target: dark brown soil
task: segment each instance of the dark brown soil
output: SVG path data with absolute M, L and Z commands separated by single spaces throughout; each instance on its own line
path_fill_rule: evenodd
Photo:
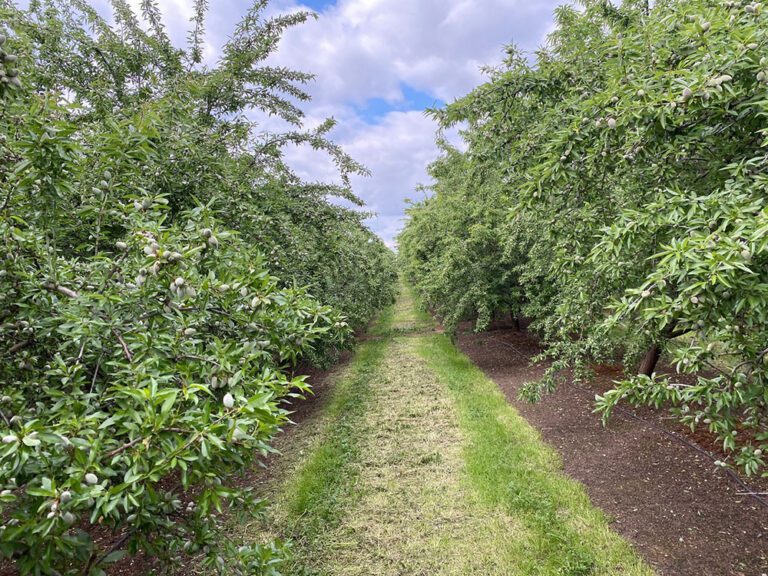
M 458 345 L 501 389 L 516 408 L 562 456 L 565 472 L 584 484 L 593 502 L 607 513 L 615 530 L 633 543 L 638 552 L 664 576 L 765 576 L 768 572 L 768 510 L 754 498 L 744 494 L 745 489 L 713 464 L 713 459 L 677 439 L 683 430 L 664 418 L 663 413 L 627 411 L 613 415 L 608 427 L 603 427 L 599 417 L 592 412 L 595 391 L 608 389 L 618 374 L 611 368 L 601 369 L 589 389 L 568 385 L 534 405 L 519 401 L 517 397 L 521 384 L 542 376 L 545 366 L 530 366 L 530 359 L 540 351 L 536 338 L 527 333 L 508 329 L 476 334 L 468 332 L 460 333 Z M 753 490 L 766 492 L 765 483 L 761 487 L 752 482 Z M 689 434 L 682 440 L 696 442 Z M 699 447 L 706 452 L 712 445 Z

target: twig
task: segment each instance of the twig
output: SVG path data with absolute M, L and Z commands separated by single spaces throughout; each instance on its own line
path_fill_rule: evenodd
M 14 354 L 32 343 L 34 340 L 31 338 L 20 342 L 19 342 L 9 348 L 2 356 L 9 356 Z
M 105 457 L 107 459 L 113 458 L 115 456 L 135 446 L 143 441 L 145 437 L 140 436 L 133 440 L 125 444 L 106 454 Z
M 57 284 L 47 283 L 42 286 L 46 289 L 53 292 L 58 292 L 70 298 L 79 298 L 79 293 L 73 290 Z
M 91 382 L 90 388 L 89 390 L 89 394 L 93 392 L 93 391 L 98 374 L 99 373 L 100 363 L 103 357 L 104 353 L 102 352 L 97 361 L 97 362 Z
M 122 347 L 125 356 L 128 361 L 132 363 L 133 356 L 127 344 L 118 330 L 113 328 L 112 331 L 118 340 Z
M 119 447 L 106 454 L 103 458 L 109 459 L 137 445 L 146 439 L 148 437 L 141 436 L 131 441 L 126 443 Z M 191 431 L 179 428 L 166 428 L 157 433 L 164 432 L 171 432 L 181 434 L 187 434 L 191 432 Z
M 116 550 L 136 532 L 136 528 L 128 532 L 127 532 L 120 538 L 108 549 L 100 556 L 94 560 L 94 556 L 92 555 L 83 574 L 89 575 L 92 567 L 98 567 L 110 554 Z

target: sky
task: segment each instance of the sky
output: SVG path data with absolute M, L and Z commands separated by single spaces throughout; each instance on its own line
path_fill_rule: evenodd
M 485 80 L 480 67 L 500 63 L 504 46 L 512 43 L 529 54 L 542 45 L 553 26 L 553 9 L 564 0 L 272 0 L 267 8 L 269 15 L 310 8 L 319 18 L 287 31 L 271 63 L 315 74 L 317 78 L 307 87 L 313 101 L 302 106 L 306 114 L 305 128 L 312 128 L 330 116 L 339 121 L 330 138 L 373 173 L 370 177 L 353 177 L 353 190 L 376 215 L 367 224 L 391 246 L 402 224 L 406 198 L 419 198 L 416 187 L 430 182 L 425 168 L 439 155 L 435 145 L 436 123 L 423 113 L 425 108 L 443 106 L 466 94 Z M 206 37 L 205 60 L 213 64 L 226 37 L 250 4 L 250 0 L 210 0 Z M 290 147 L 286 152 L 287 161 L 299 175 L 310 180 L 339 181 L 333 167 L 325 156 L 306 147 Z M 173 42 L 184 44 L 192 12 L 192 0 L 157 0 Z M 263 118 L 264 131 L 274 131 L 283 127 L 275 119 Z M 141 0 L 130 0 L 137 7 Z

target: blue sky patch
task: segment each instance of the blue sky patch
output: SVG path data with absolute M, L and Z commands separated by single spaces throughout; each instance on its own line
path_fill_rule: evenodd
M 363 104 L 355 107 L 360 117 L 366 122 L 370 124 L 378 122 L 390 112 L 395 111 L 409 111 L 416 110 L 421 111 L 427 108 L 440 107 L 445 105 L 445 102 L 425 92 L 417 90 L 407 84 L 402 83 L 400 88 L 404 99 L 395 102 L 380 98 L 369 99 Z
M 336 4 L 336 0 L 301 0 L 300 4 L 309 8 L 317 12 L 321 12 L 327 8 L 332 6 Z

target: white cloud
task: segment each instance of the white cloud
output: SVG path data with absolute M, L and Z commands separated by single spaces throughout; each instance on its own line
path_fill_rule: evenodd
M 559 3 L 552 0 L 418 0 L 340 0 L 337 5 L 324 11 L 318 20 L 287 32 L 276 59 L 282 63 L 316 72 L 319 80 L 313 90 L 316 100 L 322 103 L 346 101 L 361 102 L 371 98 L 397 99 L 403 82 L 432 96 L 449 101 L 467 92 L 481 80 L 480 65 L 498 62 L 503 44 L 514 42 L 529 51 L 537 47 L 550 25 L 552 9 Z M 282 0 L 274 4 L 273 10 L 295 9 L 297 5 L 293 0 Z
M 272 62 L 316 74 L 317 79 L 308 87 L 314 101 L 301 107 L 307 112 L 306 128 L 310 128 L 332 115 L 340 122 L 331 137 L 373 172 L 371 179 L 354 178 L 355 191 L 379 215 L 370 225 L 390 244 L 401 222 L 405 198 L 414 196 L 416 184 L 427 181 L 426 166 L 437 156 L 434 140 L 436 125 L 419 111 L 392 111 L 374 119 L 361 111 L 372 98 L 402 106 L 405 102 L 403 86 L 448 103 L 465 94 L 483 80 L 479 67 L 499 62 L 504 44 L 513 43 L 526 52 L 533 52 L 552 29 L 552 11 L 563 0 L 340 0 L 322 10 L 318 19 L 287 31 Z M 251 4 L 250 0 L 211 0 L 206 27 L 205 61 L 212 65 L 233 28 Z M 298 173 L 309 179 L 338 180 L 331 163 L 322 154 L 305 148 L 290 148 L 285 156 Z M 173 43 L 184 46 L 193 11 L 193 0 L 157 0 Z M 269 15 L 299 10 L 303 0 L 274 0 L 267 9 Z M 273 118 L 263 118 L 262 129 L 275 131 L 285 126 Z
M 427 182 L 426 166 L 437 156 L 434 140 L 436 125 L 419 111 L 391 112 L 375 122 L 365 120 L 353 107 L 376 97 L 395 104 L 403 99 L 401 87 L 405 84 L 432 97 L 451 102 L 483 81 L 480 66 L 496 64 L 501 59 L 503 46 L 511 42 L 529 53 L 538 48 L 552 28 L 551 14 L 558 0 L 386 0 L 339 0 L 336 5 L 323 10 L 318 20 L 288 31 L 275 58 L 276 62 L 315 73 L 318 80 L 309 88 L 314 100 L 308 107 L 308 124 L 312 125 L 328 115 L 334 115 L 341 123 L 332 137 L 374 173 L 370 179 L 353 179 L 355 191 L 379 215 L 370 224 L 390 245 L 401 225 L 405 199 L 417 196 L 416 185 Z M 329 165 L 314 153 L 296 150 L 287 155 L 288 160 L 303 176 L 320 178 L 330 176 Z M 297 9 L 296 0 L 280 0 L 272 6 L 275 11 Z M 458 141 L 455 132 L 450 139 L 454 144 Z

